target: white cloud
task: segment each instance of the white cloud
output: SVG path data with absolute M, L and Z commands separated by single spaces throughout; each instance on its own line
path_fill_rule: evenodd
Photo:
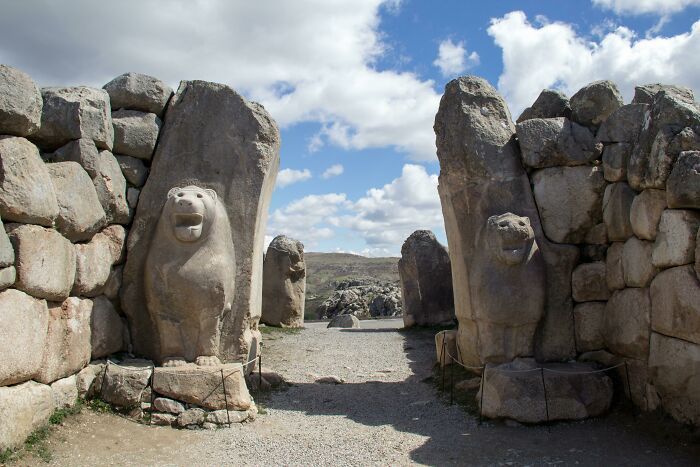
M 611 10 L 618 14 L 632 15 L 651 14 L 655 14 L 661 16 L 677 13 L 690 6 L 700 6 L 700 0 L 592 0 L 593 4 L 604 9 Z
M 316 149 L 324 143 L 351 149 L 392 146 L 416 159 L 435 160 L 435 151 L 432 124 L 440 97 L 433 88 L 433 83 L 412 73 L 378 69 L 376 62 L 388 50 L 380 26 L 381 11 L 395 12 L 402 2 L 395 0 L 323 0 L 277 1 L 175 0 L 164 2 L 136 0 L 101 2 L 91 0 L 35 1 L 4 2 L 0 19 L 0 62 L 15 66 L 27 72 L 42 85 L 65 85 L 84 84 L 100 86 L 121 73 L 133 71 L 154 75 L 175 86 L 181 79 L 201 79 L 229 84 L 247 96 L 263 103 L 280 125 L 286 126 L 301 122 L 318 122 L 325 128 L 313 142 Z M 118 34 L 109 34 L 104 25 L 112 25 L 119 30 Z
M 276 182 L 276 188 L 283 188 L 289 185 L 300 182 L 310 179 L 312 175 L 309 169 L 298 170 L 286 168 L 279 171 Z
M 468 55 L 463 41 L 458 42 L 457 44 L 453 43 L 451 39 L 446 39 L 439 44 L 438 57 L 434 60 L 433 65 L 439 68 L 444 77 L 452 77 L 462 73 L 469 68 L 479 64 L 479 56 L 475 51 Z
M 570 96 L 587 83 L 600 79 L 611 79 L 617 84 L 624 97 L 629 100 L 633 95 L 635 85 L 657 82 L 688 86 L 696 92 L 700 91 L 700 61 L 696 60 L 697 52 L 700 48 L 700 21 L 696 22 L 689 32 L 670 37 L 638 38 L 630 29 L 619 27 L 606 33 L 597 42 L 580 36 L 572 25 L 560 22 L 545 23 L 538 27 L 529 22 L 524 12 L 516 11 L 492 20 L 488 32 L 502 49 L 504 69 L 498 80 L 498 87 L 508 102 L 514 117 L 534 101 L 543 88 L 556 88 Z
M 337 176 L 341 175 L 344 171 L 344 169 L 343 165 L 339 164 L 334 164 L 327 169 L 323 172 L 322 177 L 324 179 L 328 179 Z

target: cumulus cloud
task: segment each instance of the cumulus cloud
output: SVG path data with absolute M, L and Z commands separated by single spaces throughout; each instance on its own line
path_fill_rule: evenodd
M 27 72 L 42 85 L 84 84 L 99 86 L 127 70 L 151 74 L 175 86 L 181 79 L 202 79 L 229 84 L 250 98 L 262 102 L 281 126 L 304 122 L 318 122 L 323 128 L 314 142 L 315 149 L 326 143 L 352 149 L 392 147 L 417 159 L 435 159 L 432 123 L 439 99 L 431 81 L 422 79 L 413 73 L 379 69 L 376 64 L 387 50 L 380 27 L 381 11 L 395 12 L 400 6 L 399 0 L 303 0 L 292 2 L 281 0 L 260 2 L 215 0 L 172 0 L 166 3 L 149 0 L 122 0 L 118 2 L 97 2 L 93 0 L 37 0 L 29 2 L 5 2 L 0 20 L 0 62 L 15 66 Z M 104 28 L 106 24 L 116 28 L 112 33 Z
M 276 182 L 276 188 L 283 188 L 289 185 L 299 182 L 305 181 L 311 178 L 312 175 L 309 169 L 298 170 L 286 168 L 279 171 Z
M 343 165 L 339 164 L 334 164 L 327 169 L 323 172 L 322 177 L 324 179 L 328 179 L 337 176 L 341 175 L 344 171 L 344 169 Z
M 479 56 L 475 51 L 468 55 L 463 40 L 455 44 L 451 39 L 446 39 L 439 44 L 438 57 L 434 60 L 433 65 L 439 68 L 443 77 L 451 77 L 462 73 L 469 68 L 479 64 Z
M 542 22 L 537 25 L 530 23 L 524 12 L 516 11 L 492 20 L 488 32 L 502 50 L 504 67 L 498 81 L 498 87 L 508 102 L 514 117 L 534 101 L 543 88 L 554 88 L 571 95 L 587 83 L 600 79 L 611 79 L 617 84 L 624 97 L 629 100 L 633 95 L 635 85 L 656 82 L 684 85 L 694 89 L 697 95 L 700 90 L 700 61 L 696 60 L 697 50 L 700 50 L 700 20 L 694 24 L 689 32 L 669 37 L 639 38 L 629 28 L 619 27 L 606 33 L 597 41 L 580 36 L 572 25 L 561 22 Z
M 700 6 L 700 0 L 592 0 L 593 4 L 604 9 L 611 10 L 618 14 L 630 15 L 653 14 L 661 16 L 677 13 L 685 9 L 690 6 Z

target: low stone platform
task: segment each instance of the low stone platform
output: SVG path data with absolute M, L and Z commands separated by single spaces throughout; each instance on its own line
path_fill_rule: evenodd
M 477 395 L 477 401 L 483 401 L 482 415 L 489 418 L 506 418 L 525 423 L 538 423 L 557 420 L 575 420 L 602 415 L 609 409 L 613 394 L 613 381 L 605 372 L 597 372 L 601 367 L 593 363 L 538 363 L 531 359 L 523 358 L 501 365 L 487 365 L 482 388 Z

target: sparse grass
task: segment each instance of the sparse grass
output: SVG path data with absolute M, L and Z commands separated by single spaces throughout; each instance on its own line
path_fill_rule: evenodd
M 444 395 L 449 404 L 451 387 L 462 381 L 478 377 L 476 373 L 469 372 L 459 365 L 453 364 L 445 366 L 444 379 L 444 389 L 443 386 L 443 375 L 442 370 L 439 365 L 435 365 L 431 379 L 431 382 L 437 390 Z M 460 406 L 469 413 L 475 416 L 479 416 L 479 405 L 477 400 L 478 388 L 460 391 L 455 388 L 452 394 L 454 403 Z
M 292 335 L 299 334 L 303 328 L 282 327 L 266 326 L 260 326 L 259 329 L 261 333 L 266 335 L 283 334 L 288 334 Z
M 15 452 L 14 450 L 7 448 L 7 449 L 0 451 L 0 465 L 6 464 L 7 463 L 13 459 L 13 456 Z
M 258 414 L 261 415 L 265 415 L 268 413 L 266 408 L 264 404 L 263 404 L 259 401 L 257 401 L 256 404 L 258 410 Z
M 47 463 L 51 460 L 52 456 L 50 451 L 46 445 L 46 438 L 50 435 L 50 430 L 47 425 L 36 430 L 25 440 L 24 447 L 25 450 L 34 454 Z
M 80 413 L 84 405 L 84 401 L 81 399 L 77 399 L 74 406 L 69 408 L 62 408 L 56 409 L 49 419 L 49 423 L 52 425 L 57 425 L 63 422 L 66 417 Z
M 114 408 L 110 404 L 98 398 L 89 400 L 88 407 L 92 410 L 99 413 L 114 413 Z

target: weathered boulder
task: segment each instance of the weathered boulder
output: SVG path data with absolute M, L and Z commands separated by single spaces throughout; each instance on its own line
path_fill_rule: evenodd
M 4 135 L 27 136 L 38 130 L 41 121 L 42 97 L 38 87 L 29 75 L 17 69 L 0 63 L 0 134 Z
M 574 270 L 572 276 L 572 291 L 573 299 L 577 302 L 600 301 L 608 300 L 610 293 L 607 286 L 606 277 L 606 262 L 598 261 L 591 263 L 585 263 L 578 266 Z
M 72 293 L 76 295 L 95 296 L 100 294 L 109 277 L 113 265 L 120 260 L 126 237 L 126 230 L 121 225 L 111 225 L 93 237 L 89 243 L 75 245 L 76 261 L 76 273 Z
M 692 90 L 683 86 L 669 85 L 665 85 L 656 83 L 654 84 L 641 85 L 635 87 L 635 93 L 632 102 L 634 104 L 653 104 L 656 94 L 662 91 L 672 94 L 684 102 L 692 104 L 694 101 L 694 95 Z
M 94 369 L 95 365 L 88 365 L 76 374 L 76 386 L 78 393 L 78 397 L 85 399 L 92 388 L 93 382 L 95 381 L 96 375 Z
M 651 320 L 652 330 L 668 336 L 683 339 L 700 345 L 700 283 L 691 264 L 665 270 L 658 275 L 651 284 L 650 291 L 652 309 Z
M 138 203 L 138 201 L 140 194 L 140 190 L 130 187 L 127 190 L 127 202 L 130 209 L 135 209 Z
M 633 104 L 623 105 L 610 114 L 601 125 L 596 134 L 596 140 L 606 143 L 635 143 L 638 138 L 644 122 L 645 113 L 648 109 L 648 104 L 643 104 L 635 103 Z
M 607 348 L 616 354 L 631 358 L 646 359 L 649 351 L 649 340 L 651 304 L 648 288 L 627 288 L 613 293 L 611 298 L 606 304 L 604 324 L 604 335 Z
M 89 175 L 93 179 L 99 174 L 99 151 L 92 140 L 85 138 L 71 141 L 50 154 L 45 154 L 43 157 L 49 162 L 66 162 L 70 161 L 79 163 Z
M 49 150 L 58 148 L 70 141 L 82 138 L 92 139 L 98 148 L 112 150 L 114 136 L 111 119 L 111 111 L 109 95 L 103 90 L 80 86 L 78 87 L 64 87 L 42 88 L 43 107 L 41 117 L 41 127 L 30 138 L 44 149 Z
M 632 145 L 628 143 L 613 143 L 605 146 L 602 155 L 602 160 L 604 176 L 605 180 L 611 182 L 626 181 L 627 166 L 630 154 L 632 149 Z
M 649 366 L 650 378 L 660 397 L 662 407 L 676 419 L 684 423 L 691 423 L 696 425 L 700 423 L 700 369 L 700 345 L 669 337 L 653 332 L 651 336 L 649 360 Z
M 166 413 L 159 413 L 155 412 L 151 414 L 150 425 L 161 426 L 173 426 L 177 421 L 177 416 L 172 414 Z
M 441 170 L 438 190 L 440 195 L 448 241 L 454 288 L 455 313 L 459 323 L 458 337 L 461 359 L 467 365 L 482 365 L 476 321 L 478 312 L 484 303 L 489 303 L 492 297 L 483 294 L 478 302 L 473 295 L 479 292 L 479 282 L 485 262 L 495 263 L 494 251 L 485 247 L 485 231 L 490 217 L 510 212 L 529 219 L 536 242 L 544 261 L 544 271 L 537 274 L 538 286 L 546 289 L 528 298 L 529 306 L 538 302 L 533 298 L 545 296 L 544 315 L 538 334 L 533 338 L 536 356 L 545 359 L 564 359 L 574 354 L 571 288 L 571 272 L 578 257 L 578 247 L 552 244 L 544 235 L 528 177 L 523 168 L 512 121 L 505 102 L 492 86 L 480 78 L 468 76 L 447 83 L 434 124 Z M 515 291 L 527 290 L 526 284 L 502 282 Z M 586 167 L 544 169 L 539 172 L 585 169 Z M 581 233 L 582 237 L 599 221 L 590 223 Z M 497 290 L 499 279 L 493 278 L 491 290 Z M 483 259 L 475 260 L 475 254 L 481 254 Z M 530 293 L 536 292 L 529 281 Z M 597 218 L 601 219 L 599 203 Z M 500 289 L 498 295 L 508 295 Z
M 631 287 L 647 287 L 658 271 L 652 262 L 653 243 L 648 241 L 640 240 L 635 237 L 631 237 L 624 245 L 622 255 L 622 265 L 623 275 L 626 286 Z
M 54 230 L 34 225 L 22 225 L 14 224 L 10 226 L 9 236 L 15 250 L 17 277 L 16 288 L 37 297 L 55 301 L 62 301 L 68 297 L 74 281 L 76 257 L 74 248 L 70 241 Z
M 607 229 L 604 223 L 599 223 L 592 227 L 586 234 L 584 241 L 586 244 L 593 245 L 603 245 L 607 246 L 608 240 L 607 233 Z
M 183 404 L 175 400 L 163 397 L 158 397 L 154 399 L 153 404 L 156 411 L 171 413 L 176 415 L 181 413 L 185 411 L 185 408 Z
M 153 367 L 151 362 L 134 360 L 132 361 L 125 361 L 118 364 L 107 363 L 106 368 L 103 372 L 97 375 L 96 382 L 98 390 L 98 397 L 107 402 L 119 407 L 130 408 L 140 405 L 143 393 L 152 377 Z
M 180 427 L 196 426 L 201 425 L 205 422 L 206 416 L 206 412 L 199 408 L 191 408 L 182 413 L 178 415 L 177 420 L 177 426 Z
M 206 421 L 220 425 L 224 425 L 229 423 L 240 423 L 248 419 L 250 415 L 249 411 L 235 410 L 217 410 L 206 413 Z
M 658 234 L 652 252 L 652 263 L 655 267 L 662 268 L 694 263 L 696 235 L 700 226 L 700 212 L 688 210 L 677 210 L 665 210 L 661 216 L 658 228 Z
M 627 397 L 631 393 L 632 399 L 635 404 L 643 410 L 650 411 L 655 410 L 658 406 L 658 397 L 649 383 L 647 363 L 647 359 L 635 359 L 618 356 L 604 350 L 593 350 L 595 351 L 584 352 L 579 356 L 578 361 L 585 362 L 596 362 L 604 368 L 610 368 L 610 370 L 605 372 L 608 376 L 616 375 L 618 381 L 622 382 L 622 396 Z
M 447 249 L 439 243 L 434 234 L 427 230 L 416 230 L 404 242 L 401 249 L 401 258 L 398 263 L 399 274 L 401 279 L 403 320 L 405 328 L 416 324 L 422 326 L 449 323 L 455 320 L 451 269 L 449 255 Z
M 532 175 L 533 190 L 545 234 L 549 240 L 559 243 L 582 243 L 588 230 L 603 220 L 602 214 L 603 196 L 606 185 L 602 170 L 598 167 L 580 166 L 582 167 L 556 167 L 539 170 Z
M 345 314 L 334 316 L 328 324 L 327 328 L 360 328 L 360 322 L 358 318 L 353 315 Z
M 0 268 L 0 290 L 4 290 L 14 284 L 16 280 L 16 270 L 14 266 L 8 266 L 10 267 Z
M 154 113 L 146 113 L 134 110 L 120 110 L 112 113 L 112 120 L 114 128 L 114 152 L 125 155 L 147 160 L 151 159 L 158 137 L 162 122 Z
M 14 264 L 15 257 L 14 254 L 14 250 L 5 230 L 4 225 L 0 218 L 0 268 L 12 265 Z
M 4 420 L 0 425 L 0 451 L 17 448 L 21 446 L 29 435 L 34 431 L 47 424 L 55 408 L 52 391 L 50 386 L 30 381 L 23 384 L 7 387 L 0 387 L 0 420 Z
M 73 242 L 85 240 L 89 240 L 106 222 L 106 216 L 98 198 L 97 193 L 91 179 L 85 170 L 76 162 L 69 161 L 59 163 L 47 164 L 47 169 L 51 179 L 59 208 L 58 216 L 55 223 L 58 231 Z
M 33 378 L 39 371 L 46 342 L 48 315 L 47 305 L 45 301 L 36 299 L 20 291 L 12 289 L 8 289 L 0 293 L 0 310 L 2 310 L 2 326 L 0 326 L 0 386 L 19 383 Z
M 583 165 L 600 157 L 602 150 L 602 144 L 596 142 L 594 137 L 589 129 L 565 118 L 536 119 L 530 119 L 516 125 L 516 130 L 522 155 L 523 164 L 535 168 L 542 168 L 556 166 L 570 166 Z
M 91 359 L 93 360 L 104 357 L 117 352 L 123 349 L 123 343 L 122 330 L 123 326 L 122 321 L 115 309 L 110 300 L 103 296 L 98 296 L 93 301 L 93 307 L 91 321 Z
M 112 268 L 109 275 L 107 281 L 101 289 L 101 293 L 111 300 L 115 300 L 118 299 L 120 289 L 122 285 L 123 273 L 123 265 L 119 265 Z
M 625 288 L 625 283 L 623 267 L 623 261 L 624 243 L 620 242 L 616 242 L 611 244 L 607 250 L 606 261 L 606 282 L 608 287 L 611 291 Z
M 526 108 L 518 118 L 516 123 L 520 123 L 526 120 L 538 118 L 550 118 L 563 117 L 570 118 L 571 114 L 571 109 L 569 103 L 569 99 L 561 92 L 549 89 L 543 89 L 531 107 Z
M 115 78 L 102 87 L 109 95 L 113 109 L 118 109 L 122 108 L 151 112 L 162 118 L 165 107 L 173 93 L 172 89 L 162 81 L 150 76 L 136 73 L 125 73 Z
M 293 327 L 303 327 L 306 283 L 306 265 L 304 261 L 304 245 L 300 242 L 282 235 L 274 238 L 268 247 L 264 262 L 263 279 L 262 311 L 261 322 L 272 326 Z
M 5 221 L 12 221 L 51 226 L 59 213 L 59 209 L 50 176 L 37 148 L 24 138 L 5 136 L 0 136 L 0 214 Z
M 245 382 L 243 366 L 239 363 L 229 364 L 209 367 L 205 369 L 193 364 L 175 367 L 156 367 L 153 381 L 153 390 L 161 395 L 209 409 L 226 409 L 228 405 L 228 410 L 246 410 L 253 404 Z
M 607 80 L 593 82 L 585 86 L 575 93 L 570 99 L 570 104 L 572 111 L 572 120 L 585 126 L 592 127 L 597 127 L 611 115 L 615 111 L 623 105 L 623 100 L 621 95 L 615 84 Z
M 122 308 L 129 318 L 131 335 L 135 352 L 157 359 L 162 356 L 154 325 L 147 310 L 143 271 L 158 221 L 171 189 L 186 186 L 196 179 L 200 187 L 213 190 L 225 208 L 229 221 L 236 262 L 235 290 L 230 312 L 226 313 L 221 324 L 221 339 L 218 354 L 219 358 L 247 360 L 252 345 L 260 340 L 259 331 L 250 328 L 260 318 L 262 291 L 261 284 L 264 234 L 267 210 L 279 164 L 279 132 L 274 122 L 259 104 L 248 102 L 228 86 L 200 81 L 183 81 L 168 107 L 168 115 L 162 130 L 148 181 L 142 190 L 129 238 L 129 256 L 125 267 L 121 299 Z
M 457 340 L 457 330 L 447 330 L 439 332 L 435 336 L 435 340 L 437 361 L 440 366 L 445 366 L 453 363 L 452 358 L 456 360 L 460 358 L 458 353 Z M 442 353 L 444 348 L 444 354 Z
M 574 315 L 576 335 L 576 346 L 578 352 L 583 352 L 601 349 L 605 347 L 604 330 L 604 324 L 606 303 L 602 302 L 578 303 L 574 308 Z
M 77 385 L 77 379 L 76 375 L 72 375 L 55 381 L 50 385 L 55 408 L 69 408 L 75 406 L 79 395 Z
M 91 328 L 92 300 L 84 300 L 74 297 L 70 297 L 60 304 L 53 304 L 49 307 L 48 318 L 48 328 L 41 365 L 38 374 L 33 378 L 39 382 L 48 384 L 76 373 L 89 363 L 91 354 Z
M 669 207 L 674 208 L 691 208 L 700 209 L 700 151 L 687 151 L 681 152 L 666 183 L 667 202 Z
M 495 366 L 487 365 L 481 390 L 477 396 L 477 400 L 483 400 L 481 411 L 484 416 L 491 418 L 506 418 L 525 423 L 538 423 L 555 420 L 575 420 L 602 415 L 609 409 L 613 394 L 613 381 L 603 373 L 587 373 L 597 369 L 596 364 L 584 363 L 559 363 L 539 364 L 532 359 L 516 359 L 515 361 Z M 547 407 L 545 403 L 545 388 L 542 384 L 543 375 L 546 388 Z M 539 367 L 545 368 L 543 374 Z
M 118 155 L 115 155 L 126 181 L 135 186 L 135 187 L 139 187 L 143 186 L 148 176 L 149 170 L 145 165 L 142 160 L 129 156 Z
M 107 151 L 100 151 L 97 160 L 96 170 L 93 179 L 99 200 L 106 214 L 108 223 L 127 224 L 130 222 L 130 213 L 126 197 L 126 191 L 127 187 L 125 179 L 118 162 L 111 152 Z
M 630 220 L 630 212 L 632 204 L 636 194 L 627 183 L 621 182 L 608 185 L 605 190 L 602 207 L 603 209 L 603 219 L 605 223 L 609 241 L 624 241 L 634 235 Z
M 662 190 L 648 189 L 643 191 L 635 197 L 632 203 L 629 216 L 632 229 L 635 235 L 639 238 L 645 240 L 655 240 L 661 216 L 666 207 L 666 193 Z

